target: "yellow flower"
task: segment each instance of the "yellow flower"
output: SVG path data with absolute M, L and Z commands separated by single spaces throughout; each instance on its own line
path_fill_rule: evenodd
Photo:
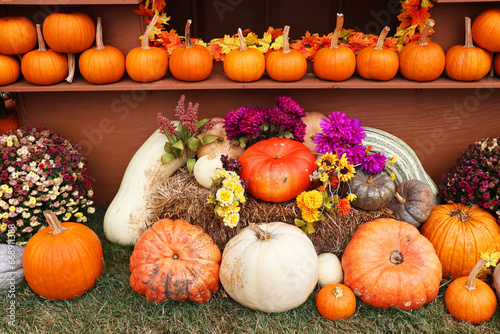
M 347 158 L 344 153 L 342 157 L 339 161 L 339 167 L 340 169 L 338 175 L 339 181 L 346 182 L 350 180 L 354 175 L 355 173 L 355 169 L 353 165 L 348 162 Z
M 350 202 L 354 201 L 357 197 L 355 194 L 351 193 L 349 193 L 346 197 Z
M 82 212 L 77 212 L 76 214 L 75 212 L 75 217 L 80 218 L 84 215 L 83 214 Z
M 3 232 L 7 230 L 8 225 L 6 223 L 2 223 L 0 226 L 0 231 Z
M 239 213 L 232 213 L 223 219 L 224 223 L 224 225 L 231 227 L 232 227 L 236 226 L 239 221 Z
M 391 172 L 390 177 L 392 180 L 396 180 L 396 177 L 394 173 L 392 173 Z
M 311 209 L 316 209 L 320 208 L 323 203 L 323 195 L 317 190 L 313 190 L 306 192 L 302 192 L 297 198 L 297 204 L 299 208 L 304 209 L 308 208 Z
M 10 212 L 14 212 L 16 210 L 15 206 L 10 206 L 9 209 Z
M 316 209 L 304 208 L 302 211 L 302 217 L 304 221 L 311 223 L 319 220 L 320 212 Z
M 392 165 L 396 163 L 397 161 L 395 160 L 397 160 L 396 156 L 394 156 L 390 159 L 389 163 Z
M 216 196 L 216 197 L 218 201 L 222 206 L 226 206 L 232 204 L 233 200 L 234 200 L 234 196 L 233 192 L 229 190 L 224 188 L 221 188 L 217 191 Z
M 325 172 L 323 172 L 320 177 L 320 181 L 323 182 L 325 182 L 329 179 L 329 175 Z
M 13 143 L 10 139 L 8 142 L 7 140 L 7 145 L 8 147 L 12 147 L 13 145 Z
M 9 216 L 7 212 L 5 212 L 2 214 L 2 218 L 7 219 L 9 218 Z
M 321 157 L 319 161 L 316 161 L 317 166 L 325 170 L 331 170 L 337 167 L 338 160 L 337 155 L 330 152 L 323 155 Z

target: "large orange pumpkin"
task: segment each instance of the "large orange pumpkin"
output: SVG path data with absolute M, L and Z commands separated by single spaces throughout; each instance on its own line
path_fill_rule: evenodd
M 224 71 L 228 78 L 234 81 L 243 82 L 250 82 L 258 80 L 261 78 L 265 71 L 265 58 L 262 52 L 256 48 L 253 47 L 249 48 L 246 43 L 241 29 L 238 29 L 238 33 L 240 44 L 240 48 L 233 50 L 226 55 L 223 64 Z
M 469 275 L 474 266 L 480 259 L 482 252 L 491 251 L 500 251 L 500 226 L 496 223 L 496 219 L 491 214 L 477 206 L 468 206 L 461 204 L 442 204 L 434 207 L 428 219 L 421 227 L 421 233 L 432 243 L 441 262 L 443 267 L 443 275 L 455 278 Z
M 472 36 L 475 42 L 481 47 L 491 52 L 500 52 L 500 8 L 492 8 L 482 12 L 481 14 L 476 17 L 472 26 Z
M 248 182 L 247 192 L 257 198 L 270 202 L 282 202 L 290 200 L 296 197 L 302 192 L 308 189 L 311 183 L 309 176 L 316 170 L 315 157 L 305 145 L 293 139 L 273 137 L 269 139 L 260 141 L 250 146 L 239 158 L 242 167 L 240 177 Z
M 20 65 L 19 61 L 15 58 L 11 56 L 0 54 L 0 86 L 10 84 L 15 82 L 19 77 L 21 72 Z
M 441 264 L 431 243 L 413 226 L 407 223 L 388 218 L 379 218 L 359 226 L 348 244 L 342 257 L 342 267 L 344 271 L 344 283 L 352 289 L 354 293 L 366 303 L 373 306 L 382 308 L 395 307 L 407 310 L 417 309 L 434 299 L 438 293 L 442 276 Z
M 60 223 L 53 211 L 43 211 L 49 226 L 37 232 L 27 243 L 23 255 L 23 269 L 26 280 L 34 292 L 43 297 L 57 300 L 70 299 L 81 296 L 88 290 L 92 288 L 104 269 L 102 246 L 98 237 L 89 227 L 79 223 L 70 222 Z
M 198 303 L 202 303 L 210 299 L 212 295 L 219 287 L 219 268 L 221 260 L 221 252 L 210 236 L 199 226 L 193 225 L 182 219 L 173 220 L 169 219 L 163 219 L 158 221 L 142 235 L 136 244 L 130 260 L 129 268 L 131 272 L 130 283 L 133 289 L 140 294 L 145 296 L 149 301 L 164 302 L 170 299 L 182 301 L 190 300 Z
M 31 20 L 25 17 L 13 16 L 9 16 L 0 18 L 0 53 L 10 55 L 24 54 L 25 53 L 32 50 L 36 46 L 37 40 L 35 25 Z

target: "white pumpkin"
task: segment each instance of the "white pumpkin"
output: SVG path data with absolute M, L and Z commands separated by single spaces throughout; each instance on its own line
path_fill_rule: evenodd
M 343 273 L 341 263 L 339 259 L 335 254 L 331 253 L 323 253 L 318 256 L 319 263 L 318 280 L 318 284 L 322 287 L 331 284 L 337 284 L 342 283 L 343 279 Z
M 19 284 L 24 280 L 24 274 L 22 264 L 23 253 L 25 247 L 16 245 L 0 244 L 0 293 L 14 293 L 15 287 Z
M 312 242 L 302 230 L 296 226 L 280 222 L 258 224 L 251 224 L 242 230 L 226 244 L 223 252 L 219 275 L 222 286 L 229 296 L 242 305 L 253 309 L 269 313 L 286 311 L 294 308 L 305 302 L 316 286 L 318 275 L 318 258 Z
M 222 164 L 221 159 L 222 153 L 211 153 L 211 154 L 203 156 L 197 160 L 194 166 L 193 171 L 194 176 L 198 183 L 202 186 L 206 188 L 211 188 L 213 182 L 213 178 L 216 174 L 218 168 L 222 169 Z

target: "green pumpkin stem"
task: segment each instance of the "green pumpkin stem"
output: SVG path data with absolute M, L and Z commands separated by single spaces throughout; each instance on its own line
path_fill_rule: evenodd
M 338 39 L 341 31 L 342 31 L 344 19 L 344 15 L 341 13 L 337 13 L 337 18 L 336 27 L 331 40 L 331 44 L 330 49 L 336 49 L 339 47 L 338 44 Z
M 420 40 L 419 43 L 420 46 L 424 46 L 428 45 L 428 35 L 431 29 L 435 24 L 434 22 L 430 21 L 425 27 L 421 34 Z
M 476 285 L 475 280 L 477 275 L 481 269 L 485 266 L 488 261 L 486 259 L 482 258 L 481 258 L 477 264 L 474 267 L 468 277 L 467 284 L 466 282 L 465 288 L 470 291 L 476 289 Z
M 290 26 L 286 25 L 284 28 L 283 33 L 283 48 L 282 52 L 285 53 L 289 53 L 291 52 L 289 44 L 289 34 Z
M 186 49 L 193 48 L 194 46 L 192 43 L 190 35 L 190 27 L 192 23 L 192 19 L 188 19 L 185 28 L 185 47 Z
M 383 50 L 383 45 L 386 37 L 390 30 L 390 29 L 387 25 L 381 32 L 378 39 L 377 43 L 374 49 L 377 50 Z
M 43 213 L 51 230 L 52 230 L 51 233 L 53 237 L 59 234 L 63 234 L 68 228 L 62 226 L 61 222 L 58 219 L 56 215 L 53 211 L 49 210 L 44 210 Z
M 263 241 L 271 239 L 272 235 L 269 233 L 260 228 L 257 224 L 253 223 L 252 222 L 249 226 L 257 235 L 259 239 L 259 240 Z
M 238 28 L 238 33 L 240 44 L 240 51 L 248 51 L 248 48 L 243 35 L 242 32 L 241 28 Z

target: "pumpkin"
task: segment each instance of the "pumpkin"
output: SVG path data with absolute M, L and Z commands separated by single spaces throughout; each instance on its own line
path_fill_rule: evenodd
M 3 97 L 5 93 L 0 95 L 0 134 L 3 134 L 8 131 L 17 129 L 20 127 L 20 123 L 17 114 L 16 110 L 9 110 L 6 106 L 6 102 Z
M 497 263 L 497 264 L 492 274 L 492 285 L 495 291 L 498 298 L 500 298 L 500 263 Z
M 492 60 L 491 56 L 489 52 L 479 47 L 474 47 L 471 34 L 471 21 L 469 17 L 465 17 L 466 24 L 465 45 L 456 45 L 450 48 L 446 53 L 446 58 L 445 71 L 446 75 L 452 79 L 460 81 L 475 81 L 480 79 L 487 75 L 490 69 Z
M 346 46 L 338 44 L 338 38 L 343 26 L 344 18 L 343 14 L 338 13 L 336 27 L 331 40 L 331 44 L 329 48 L 323 48 L 318 50 L 314 56 L 313 65 L 313 69 L 315 73 L 319 78 L 332 81 L 344 81 L 351 77 L 355 71 L 356 65 L 356 57 L 354 52 Z
M 240 174 L 241 179 L 246 180 L 248 184 L 247 192 L 253 196 L 259 199 L 270 202 L 284 202 L 295 198 L 302 192 L 308 189 L 311 183 L 309 175 L 313 173 L 316 168 L 314 156 L 305 145 L 293 139 L 273 137 L 266 140 L 262 140 L 250 146 L 239 158 L 242 168 Z
M 213 68 L 213 59 L 206 47 L 198 44 L 194 45 L 191 40 L 190 32 L 191 20 L 187 20 L 185 28 L 185 45 L 174 50 L 173 51 L 170 56 L 170 63 L 169 68 L 172 74 L 176 79 L 184 81 L 202 81 L 209 77 Z
M 97 17 L 96 42 L 96 47 L 88 49 L 81 54 L 79 60 L 79 67 L 81 75 L 89 82 L 95 84 L 105 84 L 119 81 L 122 77 L 125 71 L 125 58 L 122 52 L 118 49 L 112 46 L 104 45 L 102 35 L 102 27 L 101 18 Z
M 435 298 L 438 293 L 442 276 L 441 264 L 431 243 L 412 225 L 389 218 L 379 218 L 360 225 L 346 247 L 341 261 L 344 272 L 344 284 L 350 287 L 366 304 L 381 308 L 395 307 L 406 310 L 418 309 Z
M 327 319 L 333 320 L 346 319 L 353 315 L 356 309 L 356 298 L 352 290 L 348 286 L 341 284 L 331 284 L 321 288 L 316 297 L 316 306 L 320 314 Z
M 239 27 L 238 33 L 240 44 L 240 49 L 235 49 L 229 52 L 224 59 L 223 64 L 223 68 L 226 75 L 230 80 L 241 82 L 250 82 L 258 80 L 261 78 L 265 71 L 265 58 L 262 52 L 258 49 L 253 47 L 248 48 L 242 33 L 242 31 Z
M 305 116 L 301 120 L 306 124 L 306 128 L 304 138 L 304 145 L 309 148 L 310 151 L 314 154 L 316 154 L 316 143 L 314 143 L 314 138 L 316 134 L 322 132 L 322 129 L 320 124 L 322 119 L 327 119 L 327 116 L 321 113 L 317 112 L 305 112 Z
M 34 22 L 26 17 L 14 16 L 0 17 L 0 53 L 6 55 L 16 55 L 23 54 L 32 50 L 35 48 L 37 41 L 37 36 Z
M 429 40 L 428 35 L 431 29 L 434 25 L 434 22 L 429 21 L 421 33 L 420 40 L 411 42 L 405 45 L 399 54 L 399 70 L 402 76 L 409 80 L 420 81 L 431 81 L 436 79 L 443 73 L 445 66 L 445 53 L 440 45 Z
M 447 288 L 445 294 L 445 306 L 449 313 L 458 320 L 465 321 L 475 324 L 481 323 L 489 320 L 495 313 L 497 306 L 497 301 L 495 293 L 489 285 L 476 277 L 478 273 L 485 265 L 487 261 L 486 259 L 481 259 L 472 270 L 469 275 L 457 278 Z
M 68 76 L 66 79 L 70 84 L 73 80 L 75 71 L 75 53 L 81 52 L 90 48 L 94 42 L 95 34 L 95 26 L 91 17 L 87 14 L 79 12 L 67 13 L 54 12 L 50 14 L 45 18 L 43 26 L 43 35 L 49 47 L 55 51 L 61 53 L 68 53 Z
M 198 183 L 202 186 L 211 189 L 213 181 L 213 177 L 216 175 L 217 169 L 223 169 L 221 158 L 222 154 L 213 152 L 213 154 L 206 155 L 198 159 L 194 165 L 193 172 L 195 178 Z
M 47 50 L 43 39 L 40 25 L 38 23 L 36 26 L 37 31 L 39 48 L 29 52 L 24 55 L 21 61 L 21 71 L 25 79 L 32 84 L 41 85 L 51 85 L 63 81 L 68 73 L 68 63 L 65 55 L 50 49 Z
M 498 77 L 499 75 L 500 77 L 500 53 L 498 53 L 495 55 L 494 62 L 494 69 Z
M 479 46 L 491 52 L 500 52 L 500 8 L 491 8 L 486 10 L 481 13 L 476 17 L 472 26 L 472 31 L 471 31 L 473 39 Z
M 13 57 L 8 55 L 0 54 L 0 73 L 2 73 L 2 76 L 0 76 L 0 86 L 10 84 L 16 82 L 19 77 L 21 72 L 20 65 L 19 61 Z
M 169 219 L 163 219 L 154 223 L 152 227 L 145 232 L 136 244 L 130 259 L 130 285 L 136 292 L 146 297 L 148 301 L 164 302 L 170 299 L 181 301 L 190 300 L 199 303 L 203 303 L 210 299 L 212 295 L 219 287 L 219 267 L 221 259 L 221 252 L 210 236 L 200 226 L 194 225 L 182 219 L 173 220 Z
M 395 193 L 395 187 L 394 182 L 388 174 L 383 171 L 377 174 L 369 174 L 364 170 L 357 168 L 356 173 L 349 181 L 351 192 L 356 195 L 356 199 L 350 204 L 357 208 L 365 210 L 378 210 L 387 206 L 391 201 Z
M 335 254 L 331 253 L 323 253 L 318 256 L 319 265 L 318 276 L 318 284 L 322 287 L 332 284 L 337 284 L 342 282 L 343 278 L 343 274 L 341 264 L 339 258 Z
M 230 239 L 224 248 L 219 275 L 222 286 L 229 296 L 242 305 L 252 309 L 269 313 L 284 312 L 294 308 L 305 302 L 316 286 L 318 275 L 318 258 L 312 242 L 302 230 L 296 226 L 280 222 L 257 224 L 251 224 L 240 231 L 237 235 Z
M 399 67 L 399 61 L 397 53 L 395 51 L 388 49 L 384 49 L 384 41 L 390 29 L 389 27 L 385 27 L 379 35 L 377 43 L 375 47 L 369 46 L 361 50 L 356 57 L 356 66 L 358 74 L 363 78 L 368 79 L 373 79 L 383 81 L 391 80 L 397 74 Z
M 24 279 L 24 274 L 22 265 L 22 261 L 24 249 L 24 247 L 22 246 L 11 244 L 0 244 L 0 293 L 15 293 L 15 286 L 19 285 Z
M 160 184 L 182 166 L 181 159 L 174 159 L 166 164 L 162 164 L 161 157 L 165 153 L 164 148 L 166 141 L 166 137 L 158 129 L 147 139 L 135 153 L 129 162 L 125 171 L 119 189 L 106 211 L 103 224 L 104 233 L 107 239 L 112 242 L 123 245 L 134 245 L 138 240 L 147 227 L 153 224 L 148 218 L 152 209 L 148 204 Z
M 224 127 L 223 118 L 215 117 L 210 120 L 215 121 L 221 121 L 216 124 L 208 131 L 204 129 L 201 132 L 200 136 L 210 135 L 214 135 L 218 136 L 218 139 L 212 142 L 199 147 L 196 153 L 197 157 L 200 158 L 213 152 L 222 154 L 227 155 L 232 159 L 238 159 L 245 150 L 238 144 L 231 144 L 230 140 L 227 139 L 227 135 Z
M 163 78 L 166 74 L 168 70 L 168 53 L 164 50 L 158 47 L 153 47 L 149 45 L 149 36 L 159 17 L 157 14 L 151 20 L 143 35 L 141 47 L 136 47 L 129 51 L 126 57 L 126 70 L 131 79 L 138 82 L 152 82 Z
M 266 71 L 270 78 L 277 81 L 283 82 L 298 81 L 305 76 L 307 69 L 307 61 L 303 54 L 296 50 L 290 49 L 288 36 L 289 34 L 290 26 L 285 26 L 283 32 L 283 48 L 280 50 L 272 52 L 267 56 L 266 63 Z
M 443 275 L 446 277 L 456 278 L 468 275 L 479 260 L 482 252 L 491 251 L 500 251 L 500 226 L 496 223 L 496 219 L 488 212 L 475 205 L 471 206 L 453 203 L 440 205 L 435 206 L 426 222 L 421 227 L 421 233 L 432 243 L 441 262 L 443 267 Z
M 43 212 L 49 226 L 42 229 L 29 239 L 25 247 L 23 258 L 23 267 L 26 280 L 32 290 L 39 295 L 45 298 L 59 300 L 70 299 L 81 296 L 88 290 L 92 288 L 104 269 L 102 248 L 98 236 L 88 227 L 79 223 L 69 222 L 61 223 L 52 211 Z
M 393 211 L 394 218 L 401 221 L 404 221 L 418 228 L 423 223 L 427 220 L 434 206 L 434 198 L 431 188 L 424 182 L 417 180 L 410 180 L 398 184 L 395 190 L 395 195 L 387 207 Z

